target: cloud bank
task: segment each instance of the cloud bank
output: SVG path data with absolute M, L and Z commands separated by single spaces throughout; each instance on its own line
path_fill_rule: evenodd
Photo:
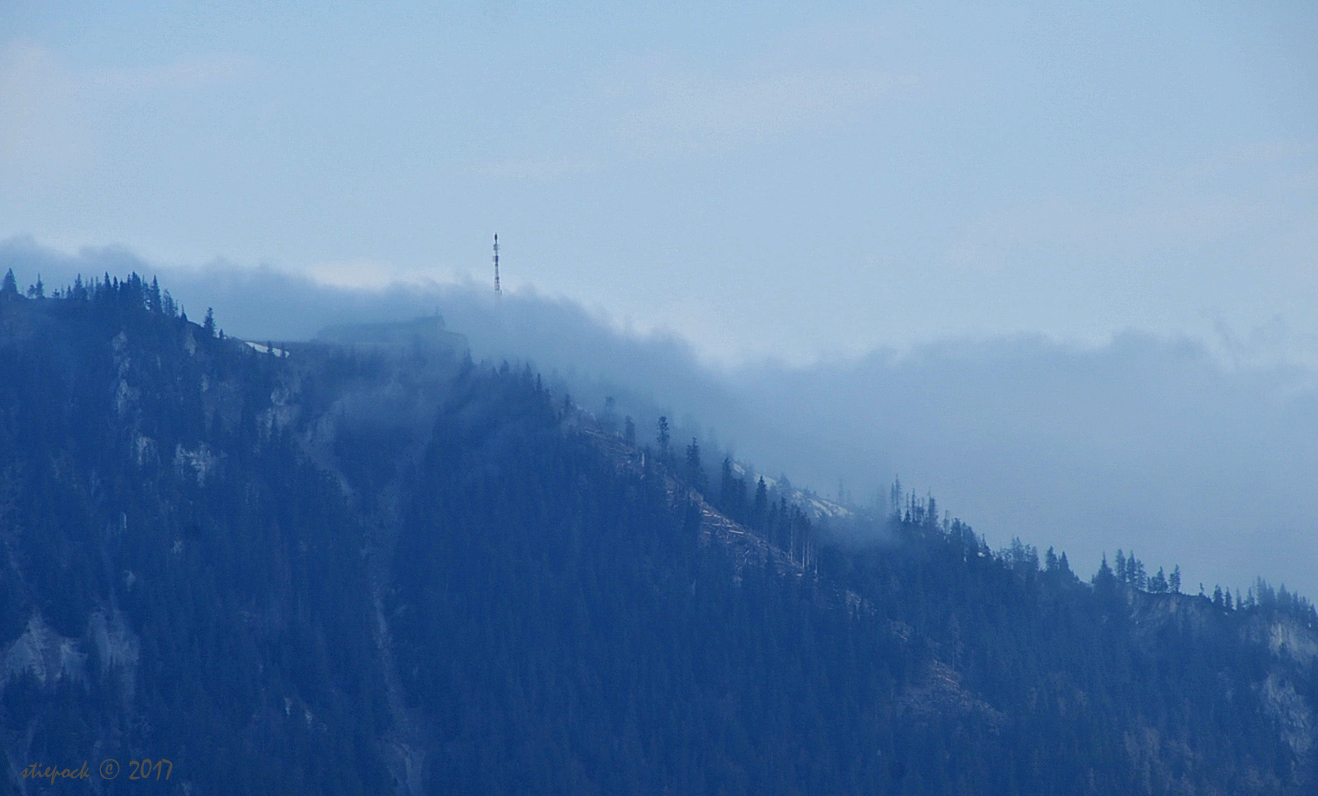
M 329 286 L 267 268 L 249 269 L 218 263 L 202 268 L 158 268 L 123 249 L 87 249 L 71 256 L 43 248 L 27 238 L 0 243 L 0 270 L 12 267 L 24 286 L 40 275 L 48 287 L 70 282 L 75 274 L 155 274 L 195 318 L 212 306 L 220 326 L 233 335 L 258 341 L 307 339 L 329 324 L 399 320 L 440 311 L 451 329 L 467 335 L 478 358 L 528 360 L 571 392 L 578 405 L 594 410 L 612 395 L 645 435 L 660 412 L 674 419 L 681 434 L 693 434 L 769 472 L 833 496 L 840 482 L 857 503 L 884 492 L 895 474 L 922 494 L 927 490 L 1000 547 L 1014 537 L 1067 552 L 1080 571 L 1092 571 L 1103 552 L 1132 549 L 1152 568 L 1181 565 L 1190 591 L 1200 582 L 1245 588 L 1257 575 L 1318 595 L 1318 489 L 1318 394 L 1314 371 L 1282 360 L 1251 364 L 1223 357 L 1205 342 L 1129 331 L 1095 347 L 1070 346 L 1041 336 L 966 338 L 797 367 L 765 362 L 719 370 L 702 363 L 693 347 L 673 335 L 638 335 L 570 300 L 520 291 L 496 300 L 485 284 L 398 284 L 376 291 Z

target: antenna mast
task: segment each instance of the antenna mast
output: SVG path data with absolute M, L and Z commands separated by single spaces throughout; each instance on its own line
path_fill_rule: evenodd
M 494 236 L 493 253 L 494 275 L 494 289 L 497 296 L 501 296 L 501 292 L 499 270 L 499 248 L 497 232 Z

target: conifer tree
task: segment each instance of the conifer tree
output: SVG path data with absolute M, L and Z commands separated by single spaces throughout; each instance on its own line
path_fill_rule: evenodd
M 685 474 L 688 481 L 696 490 L 705 492 L 705 476 L 700 457 L 700 448 L 696 437 L 692 437 L 691 443 L 686 447 Z
M 670 432 L 668 418 L 661 415 L 657 422 L 657 440 L 661 457 L 666 461 L 668 457 L 670 438 Z
M 768 508 L 767 485 L 763 478 L 760 476 L 756 489 L 753 508 L 753 522 L 758 529 L 763 529 L 767 518 Z
M 1107 561 L 1105 552 L 1102 557 L 1100 566 L 1093 579 L 1094 586 L 1108 586 L 1115 582 L 1116 578 L 1112 569 Z

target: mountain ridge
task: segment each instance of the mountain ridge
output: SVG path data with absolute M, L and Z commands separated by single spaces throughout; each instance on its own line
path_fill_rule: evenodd
M 1317 780 L 1314 710 L 1318 702 L 1318 616 L 1306 600 L 1261 584 L 1248 604 L 1154 591 L 1133 556 L 1083 582 L 1061 557 L 1017 543 L 996 554 L 962 521 L 940 518 L 933 502 L 906 496 L 903 514 L 883 519 L 882 541 L 865 545 L 728 467 L 714 480 L 702 468 L 699 449 L 639 444 L 547 388 L 530 367 L 476 363 L 452 346 L 301 344 L 263 353 L 170 310 L 158 288 L 135 277 L 76 285 L 54 298 L 0 294 L 0 656 L 5 663 L 0 720 L 11 792 L 45 792 L 21 773 L 29 766 L 102 757 L 171 759 L 174 779 L 146 784 L 160 792 L 487 793 L 725 792 L 1008 793 L 1307 793 Z

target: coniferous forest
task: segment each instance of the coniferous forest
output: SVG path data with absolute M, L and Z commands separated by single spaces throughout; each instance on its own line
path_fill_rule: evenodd
M 723 453 L 671 440 L 668 426 L 578 405 L 525 364 L 476 362 L 439 318 L 312 342 L 254 345 L 227 337 L 209 312 L 197 324 L 153 281 L 105 276 L 48 293 L 43 284 L 21 292 L 10 275 L 0 290 L 0 735 L 5 764 L 0 791 L 14 793 L 423 794 L 1312 794 L 1318 789 L 1318 615 L 1308 600 L 1262 581 L 1246 592 L 1186 593 L 1173 561 L 1150 565 L 1121 550 L 1094 573 L 1074 572 L 1063 552 L 1019 543 L 994 552 L 970 526 L 894 484 L 887 512 L 823 521 L 785 489 L 755 477 Z M 87 760 L 91 776 L 77 781 L 32 776 L 35 767 L 77 767 Z M 148 760 L 151 777 L 129 780 L 128 763 Z M 125 767 L 114 779 L 97 770 L 109 758 Z

